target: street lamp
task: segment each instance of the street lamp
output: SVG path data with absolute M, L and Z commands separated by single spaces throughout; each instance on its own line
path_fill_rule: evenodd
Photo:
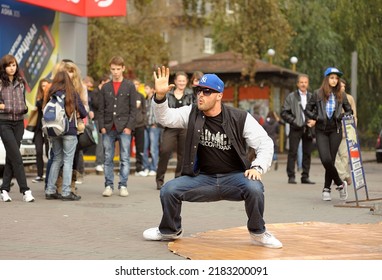
M 269 61 L 271 65 L 273 62 L 273 57 L 275 54 L 275 50 L 273 49 L 268 49 L 267 54 L 269 57 Z
M 292 69 L 295 73 L 296 69 L 296 65 L 298 61 L 298 58 L 294 56 L 293 55 L 290 59 L 290 63 L 292 64 Z

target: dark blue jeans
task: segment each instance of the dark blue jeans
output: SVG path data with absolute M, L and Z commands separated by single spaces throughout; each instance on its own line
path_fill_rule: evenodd
M 195 177 L 185 176 L 181 176 L 167 182 L 162 188 L 160 192 L 160 197 L 162 206 L 163 214 L 159 229 L 164 234 L 172 234 L 177 233 L 182 229 L 181 224 L 181 211 L 182 201 L 197 202 L 210 202 L 222 200 L 237 201 L 244 201 L 245 205 L 245 209 L 248 217 L 247 227 L 250 232 L 257 233 L 263 233 L 265 230 L 265 223 L 263 219 L 264 205 L 264 188 L 262 182 L 250 180 L 245 177 L 243 172 L 235 172 L 226 174 L 206 175 L 202 174 Z

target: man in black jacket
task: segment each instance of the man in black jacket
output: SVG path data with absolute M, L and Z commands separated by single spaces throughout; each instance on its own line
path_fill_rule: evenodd
M 136 121 L 136 107 L 137 93 L 134 85 L 131 81 L 124 79 L 123 74 L 125 68 L 124 61 L 122 57 L 117 56 L 112 58 L 109 64 L 112 77 L 112 81 L 107 83 L 102 87 L 99 102 L 99 128 L 102 138 L 104 148 L 105 162 L 104 166 L 105 182 L 105 189 L 102 196 L 108 197 L 113 194 L 114 186 L 114 157 L 115 141 L 119 140 L 120 158 L 120 170 L 119 174 L 120 180 L 118 184 L 119 195 L 124 197 L 128 196 L 127 185 L 128 176 L 130 172 L 130 151 L 131 135 L 132 131 L 135 127 Z
M 108 74 L 104 74 L 100 79 L 98 84 L 91 93 L 91 95 L 89 92 L 89 102 L 90 110 L 89 115 L 92 119 L 94 123 L 96 130 L 97 130 L 98 140 L 96 147 L 95 154 L 96 152 L 96 162 L 95 160 L 96 165 L 95 168 L 96 172 L 104 172 L 103 163 L 104 165 L 104 153 L 102 141 L 102 136 L 99 131 L 99 121 L 98 123 L 99 115 L 99 101 L 101 93 L 101 89 L 105 83 L 111 82 L 110 81 L 110 77 Z
M 295 173 L 295 168 L 297 157 L 297 152 L 300 140 L 302 140 L 302 148 L 303 152 L 302 167 L 301 183 L 306 184 L 316 184 L 309 179 L 309 175 L 311 160 L 311 154 L 313 147 L 313 140 L 312 129 L 307 126 L 304 110 L 307 103 L 313 94 L 308 92 L 309 78 L 306 74 L 300 74 L 297 79 L 297 84 L 298 90 L 290 93 L 286 98 L 282 108 L 281 115 L 284 121 L 290 124 L 289 141 L 289 147 L 287 163 L 287 167 L 288 183 L 292 184 L 296 184 Z

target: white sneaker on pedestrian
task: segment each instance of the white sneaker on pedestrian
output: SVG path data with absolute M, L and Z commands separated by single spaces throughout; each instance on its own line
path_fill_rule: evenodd
M 43 182 L 44 181 L 43 177 L 37 176 L 36 178 L 31 181 L 34 183 Z
M 119 195 L 122 197 L 127 197 L 129 193 L 128 194 L 127 187 L 123 186 L 120 187 L 120 191 Z
M 325 201 L 331 201 L 331 198 L 330 189 L 326 188 L 324 188 L 322 194 L 322 200 Z
M 27 190 L 29 191 L 25 191 L 23 197 L 23 201 L 28 202 L 34 202 L 35 198 L 32 195 L 32 194 L 31 190 Z
M 113 192 L 113 190 L 110 186 L 106 186 L 104 192 L 101 194 L 105 197 L 109 197 L 112 196 Z
M 76 172 L 77 174 L 75 184 L 79 185 L 83 184 L 83 182 L 84 174 L 77 171 Z
M 347 183 L 346 180 L 344 180 L 342 185 L 337 187 L 336 189 L 339 191 L 340 200 L 346 200 L 348 197 L 347 187 Z
M 156 176 L 157 172 L 156 174 L 156 171 L 152 170 L 148 172 L 148 176 Z
M 138 171 L 140 172 L 135 172 L 135 176 L 147 177 L 145 176 L 149 175 L 144 171 Z
M 270 248 L 282 248 L 282 243 L 275 237 L 270 233 L 266 231 L 264 233 L 260 234 L 258 234 L 250 233 L 250 236 L 254 245 L 267 247 Z
M 104 169 L 102 165 L 97 165 L 95 168 L 96 171 L 99 172 L 104 172 Z
M 151 228 L 144 231 L 143 233 L 143 237 L 145 240 L 154 241 L 169 241 L 178 239 L 182 237 L 183 233 L 183 232 L 181 229 L 178 233 L 174 234 L 163 234 L 160 232 L 158 227 L 154 227 L 156 228 Z
M 11 202 L 12 200 L 10 196 L 9 196 L 7 191 L 3 190 L 2 190 L 0 195 L 2 200 L 2 201 L 7 202 Z

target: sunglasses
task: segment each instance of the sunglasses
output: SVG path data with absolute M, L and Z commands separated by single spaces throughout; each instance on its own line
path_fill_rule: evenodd
M 200 95 L 200 93 L 203 93 L 204 96 L 209 96 L 214 93 L 218 93 L 220 92 L 207 88 L 199 87 L 195 87 L 194 89 L 194 93 L 198 95 Z

